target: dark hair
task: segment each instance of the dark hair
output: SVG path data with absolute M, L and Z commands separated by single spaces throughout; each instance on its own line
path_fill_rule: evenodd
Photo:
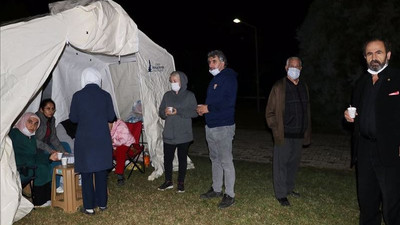
M 54 109 L 56 106 L 55 102 L 51 99 L 49 98 L 45 98 L 47 99 L 43 99 L 40 104 L 40 109 L 44 110 L 44 108 L 48 103 L 52 103 L 54 105 Z
M 363 54 L 365 57 L 366 53 L 366 47 L 370 42 L 379 41 L 383 42 L 386 52 L 386 53 L 391 51 L 391 45 L 389 41 L 385 39 L 376 37 L 372 38 L 371 38 L 366 41 L 363 46 Z
M 226 57 L 222 51 L 218 50 L 214 50 L 210 52 L 209 51 L 207 58 L 213 57 L 217 56 L 218 57 L 220 61 L 225 63 L 225 65 L 226 67 L 228 63 Z

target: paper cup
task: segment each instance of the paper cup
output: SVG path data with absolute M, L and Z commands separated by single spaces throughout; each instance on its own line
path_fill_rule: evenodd
M 173 107 L 167 107 L 168 112 L 172 113 L 173 111 Z
M 57 154 L 58 159 L 61 160 L 63 155 L 63 153 L 59 152 Z
M 349 113 L 349 115 L 351 118 L 355 118 L 356 114 L 356 108 L 354 107 L 351 107 L 347 108 L 347 109 Z
M 61 157 L 61 162 L 63 166 L 67 166 L 67 159 L 68 158 L 64 157 L 62 159 Z

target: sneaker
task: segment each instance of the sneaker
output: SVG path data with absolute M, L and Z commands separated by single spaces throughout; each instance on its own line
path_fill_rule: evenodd
M 173 188 L 173 184 L 172 181 L 165 181 L 162 185 L 158 187 L 158 190 L 163 191 L 168 190 L 166 189 L 171 189 Z
M 118 174 L 117 176 L 118 178 L 117 183 L 120 187 L 121 186 L 125 184 L 125 179 L 123 175 Z
M 56 193 L 59 194 L 64 193 L 63 187 L 61 186 L 56 189 Z
M 35 206 L 36 208 L 40 208 L 47 207 L 51 206 L 51 200 L 49 200 L 43 204 L 39 206 Z
M 86 209 L 82 208 L 81 211 L 83 213 L 89 215 L 94 215 L 95 213 L 94 209 Z
M 212 187 L 205 193 L 200 195 L 200 198 L 203 199 L 207 199 L 221 197 L 223 195 L 222 192 L 215 192 Z
M 177 192 L 178 193 L 184 193 L 185 191 L 184 187 L 184 183 L 178 183 Z
M 107 206 L 103 207 L 99 207 L 100 211 L 105 211 L 107 208 Z
M 218 206 L 218 208 L 223 209 L 229 207 L 235 203 L 235 198 L 233 197 L 228 196 L 230 195 L 225 194 L 224 195 L 221 201 Z
M 295 197 L 300 197 L 300 193 L 293 191 L 288 194 L 289 195 Z

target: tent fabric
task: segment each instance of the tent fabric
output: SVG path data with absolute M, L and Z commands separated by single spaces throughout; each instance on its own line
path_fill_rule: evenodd
M 20 183 L 18 173 L 16 172 L 15 159 L 13 155 L 12 145 L 7 135 L 13 123 L 37 94 L 53 69 L 64 49 L 66 42 L 86 52 L 99 53 L 111 55 L 126 55 L 136 53 L 139 49 L 138 30 L 136 25 L 123 9 L 112 0 L 95 2 L 87 6 L 79 6 L 63 12 L 35 19 L 25 22 L 21 22 L 1 27 L 1 94 L 0 153 L 1 169 L 0 173 L 1 187 L 1 207 L 0 214 L 1 224 L 11 224 L 26 215 L 33 208 L 28 201 L 21 196 Z

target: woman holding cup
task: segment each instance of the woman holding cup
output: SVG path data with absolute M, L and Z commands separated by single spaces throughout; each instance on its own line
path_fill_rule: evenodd
M 38 116 L 31 112 L 27 112 L 21 117 L 9 134 L 13 144 L 16 164 L 18 168 L 37 166 L 33 192 L 33 204 L 37 207 L 43 207 L 50 206 L 51 202 L 51 180 L 50 165 L 51 161 L 55 161 L 58 160 L 57 155 L 55 152 L 48 154 L 38 148 L 37 150 L 35 133 L 40 124 L 40 120 Z M 29 170 L 20 174 L 21 181 L 27 179 L 33 175 L 33 170 Z
M 56 120 L 54 116 L 56 110 L 56 106 L 54 100 L 47 98 L 42 100 L 40 104 L 39 109 L 36 114 L 40 119 L 40 125 L 36 131 L 37 147 L 39 149 L 41 149 L 50 154 L 55 153 L 61 153 L 61 157 L 59 154 L 57 160 L 51 164 L 50 172 L 52 175 L 54 166 L 61 165 L 61 158 L 63 154 L 67 155 L 70 150 L 68 144 L 64 143 L 61 143 L 57 135 L 55 126 Z M 61 176 L 56 176 L 56 193 L 63 193 L 63 186 Z
M 185 74 L 179 71 L 175 71 L 170 74 L 171 90 L 166 92 L 159 107 L 159 116 L 165 120 L 163 135 L 165 182 L 157 189 L 161 191 L 173 188 L 172 175 L 173 160 L 175 153 L 175 149 L 178 149 L 178 154 L 179 168 L 177 192 L 182 193 L 185 191 L 184 186 L 184 181 L 186 173 L 188 148 L 193 140 L 192 125 L 192 119 L 198 116 L 196 111 L 197 103 L 195 96 L 191 91 L 187 90 L 187 84 L 188 80 Z

